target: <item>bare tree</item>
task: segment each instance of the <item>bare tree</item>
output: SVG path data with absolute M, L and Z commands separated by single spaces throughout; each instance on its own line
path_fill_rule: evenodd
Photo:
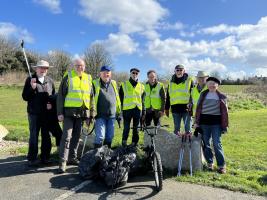
M 115 79 L 119 86 L 121 83 L 122 82 L 123 82 L 129 79 L 129 74 L 126 72 L 118 72 L 114 71 L 112 74 L 112 78 L 114 81 Z
M 106 50 L 103 45 L 99 43 L 95 43 L 86 49 L 84 55 L 85 63 L 87 68 L 87 72 L 91 74 L 93 78 L 99 77 L 98 76 L 101 66 L 105 65 L 112 66 L 112 60 L 110 55 Z
M 49 70 L 49 72 L 50 76 L 56 80 L 61 80 L 64 74 L 68 68 L 71 64 L 71 56 L 66 52 L 62 50 L 53 50 L 55 51 L 50 51 L 47 56 L 47 59 L 50 64 L 50 65 L 55 66 Z

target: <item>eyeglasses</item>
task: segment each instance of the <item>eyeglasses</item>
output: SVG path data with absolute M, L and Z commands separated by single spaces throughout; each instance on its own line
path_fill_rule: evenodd
M 132 72 L 130 73 L 138 75 L 138 72 Z
M 174 71 L 178 72 L 179 71 L 183 71 L 183 69 L 177 69 Z

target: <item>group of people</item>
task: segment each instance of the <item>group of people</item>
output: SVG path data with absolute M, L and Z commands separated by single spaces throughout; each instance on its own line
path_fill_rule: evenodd
M 28 108 L 27 106 L 30 133 L 28 157 L 29 165 L 34 165 L 37 163 L 39 130 L 41 129 L 42 142 L 41 147 L 41 162 L 45 164 L 49 163 L 49 159 L 51 148 L 51 140 L 49 132 L 56 136 L 59 154 L 59 173 L 65 173 L 67 164 L 78 165 L 77 153 L 82 125 L 85 122 L 88 126 L 92 123 L 95 123 L 95 136 L 94 147 L 97 148 L 106 145 L 111 148 L 114 132 L 115 121 L 123 118 L 123 124 L 122 145 L 126 147 L 130 129 L 131 120 L 133 126 L 131 145 L 135 146 L 139 143 L 138 123 L 144 123 L 147 127 L 153 122 L 155 126 L 160 124 L 160 119 L 164 114 L 168 117 L 171 109 L 174 126 L 174 134 L 181 135 L 181 121 L 184 121 L 185 134 L 191 134 L 192 125 L 202 133 L 204 155 L 206 159 L 208 168 L 213 171 L 213 155 L 210 142 L 212 137 L 219 173 L 226 173 L 226 166 L 221 141 L 221 134 L 227 131 L 228 123 L 228 113 L 226 101 L 226 96 L 218 91 L 220 80 L 215 77 L 210 77 L 203 71 L 199 71 L 196 77 L 197 82 L 185 72 L 185 67 L 182 65 L 175 66 L 174 73 L 169 82 L 167 89 L 165 90 L 164 84 L 158 81 L 156 70 L 148 70 L 147 75 L 148 81 L 143 85 L 138 79 L 140 71 L 137 67 L 130 69 L 130 78 L 120 84 L 118 89 L 116 81 L 112 80 L 112 72 L 110 66 L 101 66 L 99 77 L 93 81 L 91 75 L 85 72 L 85 62 L 81 59 L 76 59 L 73 63 L 73 68 L 65 73 L 61 82 L 57 95 L 55 93 L 55 87 L 52 79 L 47 76 L 47 70 L 51 67 L 48 62 L 41 60 L 34 67 L 36 70 L 32 77 L 27 77 L 22 95 L 24 100 L 28 102 Z M 62 132 L 58 123 L 63 121 L 63 130 Z

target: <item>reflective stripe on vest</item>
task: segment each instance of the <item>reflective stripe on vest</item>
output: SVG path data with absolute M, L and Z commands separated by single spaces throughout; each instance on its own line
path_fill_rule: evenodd
M 187 78 L 187 80 L 183 83 L 175 84 L 177 83 L 171 82 L 169 84 L 169 89 L 170 103 L 171 105 L 180 104 L 185 104 L 189 103 L 190 95 L 190 89 L 192 82 L 191 78 Z
M 152 88 L 152 91 L 148 82 L 145 86 L 146 97 L 145 95 L 145 107 L 147 108 L 151 108 L 159 110 L 161 107 L 161 101 L 160 90 L 163 86 L 163 84 L 159 82 L 158 82 L 156 87 Z
M 191 95 L 193 103 L 193 116 L 195 116 L 196 109 L 199 98 L 201 93 L 206 90 L 208 89 L 206 85 L 205 85 L 199 93 L 197 86 L 197 85 L 192 89 L 191 94 Z
M 90 109 L 90 96 L 92 84 L 92 81 L 91 76 L 85 73 L 82 73 L 82 77 L 80 78 L 76 73 L 74 70 L 72 70 L 68 72 L 68 92 L 65 99 L 64 106 L 65 107 L 80 107 L 85 104 L 86 108 Z
M 117 88 L 117 86 L 116 81 L 112 80 L 111 79 L 111 84 L 114 90 L 116 97 L 116 112 L 118 115 L 121 111 L 121 104 L 118 91 Z M 98 99 L 101 87 L 100 86 L 100 79 L 97 79 L 93 81 L 93 82 L 95 89 L 95 98 L 96 112 L 97 114 L 97 107 Z
M 136 106 L 140 109 L 138 110 L 142 110 L 142 94 L 144 90 L 144 85 L 138 82 L 136 86 L 137 87 L 133 87 L 131 83 L 128 81 L 122 83 L 122 88 L 124 93 L 123 106 L 123 110 L 128 110 L 136 107 Z

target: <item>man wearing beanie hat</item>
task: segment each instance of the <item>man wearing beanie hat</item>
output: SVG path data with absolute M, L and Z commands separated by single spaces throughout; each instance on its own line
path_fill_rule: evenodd
M 169 83 L 167 91 L 167 95 L 165 108 L 165 112 L 167 117 L 169 116 L 169 110 L 171 107 L 174 123 L 174 128 L 175 126 L 174 132 L 175 134 L 180 135 L 180 127 L 181 121 L 183 118 L 185 130 L 186 134 L 191 132 L 191 117 L 190 113 L 189 113 L 192 106 L 191 97 L 191 90 L 193 86 L 193 80 L 189 77 L 187 73 L 185 73 L 185 68 L 183 65 L 179 64 L 179 65 L 175 66 L 175 73 L 172 77 Z
M 130 79 L 122 83 L 119 92 L 120 99 L 122 104 L 123 121 L 124 125 L 122 141 L 123 146 L 127 145 L 127 141 L 130 129 L 130 125 L 132 118 L 133 120 L 133 126 L 132 145 L 137 145 L 139 140 L 138 130 L 137 128 L 141 118 L 144 120 L 145 114 L 145 108 L 144 104 L 145 94 L 144 86 L 142 83 L 138 82 L 138 77 L 140 70 L 137 68 L 132 68 L 130 71 Z

